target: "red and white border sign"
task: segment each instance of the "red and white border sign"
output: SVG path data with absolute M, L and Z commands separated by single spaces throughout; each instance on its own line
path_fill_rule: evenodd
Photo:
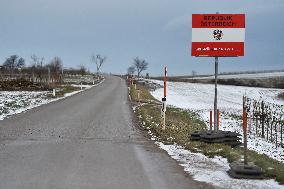
M 244 56 L 245 29 L 245 14 L 192 14 L 192 56 L 208 56 L 221 57 Z

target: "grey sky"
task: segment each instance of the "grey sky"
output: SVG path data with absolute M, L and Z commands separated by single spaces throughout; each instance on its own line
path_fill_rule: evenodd
M 236 1 L 220 0 L 143 0 L 138 1 L 132 0 L 106 0 L 102 1 L 90 0 L 0 0 L 0 63 L 4 62 L 5 58 L 13 54 L 17 54 L 25 58 L 28 64 L 32 54 L 45 57 L 47 63 L 55 56 L 61 57 L 66 67 L 83 64 L 94 71 L 95 66 L 90 64 L 90 57 L 92 53 L 105 55 L 109 58 L 101 70 L 114 73 L 125 73 L 127 69 L 132 63 L 134 57 L 138 56 L 146 59 L 149 63 L 148 72 L 152 75 L 161 75 L 163 65 L 168 65 L 169 75 L 178 75 L 191 74 L 193 69 L 200 73 L 214 73 L 214 58 L 198 58 L 190 56 L 191 30 L 191 13 L 213 13 L 217 11 L 221 13 L 246 13 L 246 56 L 235 58 L 220 58 L 220 71 L 258 70 L 271 69 L 284 69 L 283 63 L 284 59 L 284 0 L 240 0 Z

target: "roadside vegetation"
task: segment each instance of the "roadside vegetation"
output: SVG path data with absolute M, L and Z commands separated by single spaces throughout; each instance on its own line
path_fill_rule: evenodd
M 282 99 L 283 101 L 284 99 L 284 93 L 280 93 L 278 96 L 278 98 Z
M 224 144 L 210 144 L 198 141 L 190 141 L 189 135 L 193 132 L 199 130 L 204 130 L 207 128 L 206 124 L 202 121 L 196 113 L 178 108 L 172 107 L 167 107 L 166 116 L 166 129 L 162 131 L 161 122 L 161 106 L 159 101 L 157 101 L 143 85 L 137 85 L 136 90 L 133 84 L 130 87 L 130 94 L 133 106 L 135 107 L 135 113 L 139 120 L 139 124 L 147 133 L 151 133 L 151 137 L 155 137 L 155 140 L 167 144 L 173 144 L 175 143 L 182 146 L 186 149 L 195 152 L 201 153 L 209 157 L 220 156 L 228 159 L 228 162 L 239 161 L 243 160 L 243 147 L 237 147 L 233 148 Z M 272 159 L 265 155 L 259 154 L 253 151 L 248 151 L 248 160 L 259 166 L 264 170 L 264 177 L 276 179 L 280 184 L 284 185 L 284 164 Z M 138 93 L 140 94 L 138 99 Z

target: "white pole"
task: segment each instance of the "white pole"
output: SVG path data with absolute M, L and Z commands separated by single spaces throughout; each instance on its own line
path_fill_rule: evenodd
M 166 122 L 165 124 L 166 118 L 166 102 L 164 97 L 162 100 L 162 107 L 161 111 L 162 119 L 162 130 L 165 130 L 166 126 Z
M 53 89 L 53 97 L 57 96 L 56 95 L 56 91 L 57 90 Z
M 164 69 L 164 97 L 162 99 L 162 107 L 161 112 L 162 110 L 161 114 L 162 112 L 162 129 L 165 130 L 166 124 L 166 88 L 167 72 L 167 66 L 165 66 Z

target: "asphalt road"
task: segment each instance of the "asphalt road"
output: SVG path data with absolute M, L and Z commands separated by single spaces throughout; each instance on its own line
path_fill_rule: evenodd
M 169 189 L 200 188 L 212 188 L 205 184 L 193 181 L 191 177 L 184 173 L 183 169 L 163 151 L 142 135 L 132 122 L 132 114 L 127 97 L 127 88 L 124 81 L 117 77 L 107 77 L 104 83 L 98 86 L 81 93 L 57 102 L 51 103 L 11 117 L 0 122 L 0 189 L 126 189 Z

